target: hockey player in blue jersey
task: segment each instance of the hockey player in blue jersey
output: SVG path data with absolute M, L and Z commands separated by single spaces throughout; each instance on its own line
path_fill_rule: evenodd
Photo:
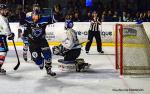
M 41 68 L 39 69 L 43 69 L 45 63 L 45 67 L 48 75 L 54 76 L 57 74 L 51 71 L 52 66 L 51 63 L 52 65 L 52 60 L 51 51 L 47 41 L 45 37 L 46 34 L 45 29 L 48 24 L 51 24 L 51 19 L 49 18 L 42 17 L 40 11 L 36 10 L 32 12 L 31 17 L 28 18 L 28 20 L 26 20 L 26 30 L 25 30 L 23 35 L 24 41 L 27 41 L 29 45 L 29 50 L 31 54 L 33 61 Z
M 19 26 L 18 32 L 21 31 L 23 33 L 26 29 L 26 24 L 27 26 L 26 22 L 28 21 L 32 21 L 31 16 L 31 14 L 27 16 L 28 15 L 24 13 L 26 12 L 23 11 L 21 12 L 20 12 L 19 16 L 20 14 L 19 18 L 20 16 L 19 21 L 20 28 Z M 23 36 L 22 39 L 24 44 L 23 49 L 23 57 L 26 62 L 28 59 L 27 55 L 28 56 L 27 54 L 29 46 L 28 42 Z M 41 10 L 39 4 L 35 3 L 37 4 L 33 4 L 33 8 L 32 11 L 39 11 L 40 13 Z M 48 17 L 45 17 L 46 20 Z M 32 58 L 31 59 L 32 61 Z

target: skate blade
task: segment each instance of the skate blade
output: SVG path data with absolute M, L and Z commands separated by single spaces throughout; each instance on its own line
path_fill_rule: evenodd
M 85 69 L 89 69 L 91 65 L 92 64 L 88 64 L 88 66 L 85 66 Z
M 53 76 L 48 74 L 45 76 L 51 79 L 57 78 L 56 74 L 55 76 Z
M 32 60 L 27 60 L 29 61 L 25 61 L 28 63 L 36 63 Z
M 84 72 L 85 72 L 89 70 L 91 65 L 91 64 L 86 65 L 88 66 L 84 66 L 84 68 L 79 71 Z
M 6 73 L 0 73 L 0 75 L 6 75 Z

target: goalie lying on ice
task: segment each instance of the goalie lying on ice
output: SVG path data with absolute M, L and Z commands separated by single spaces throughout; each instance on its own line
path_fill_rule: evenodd
M 73 25 L 73 22 L 70 20 L 66 20 L 65 25 L 66 31 L 67 29 L 66 34 L 67 38 L 63 41 L 62 42 L 59 46 L 55 46 L 52 48 L 53 52 L 53 54 L 58 55 L 60 55 L 64 57 L 64 59 L 61 59 L 57 61 L 60 62 L 60 66 L 59 67 L 63 68 L 61 69 L 67 68 L 71 68 L 71 69 L 75 68 L 76 70 L 77 71 L 81 71 L 79 70 L 86 68 L 84 67 L 89 66 L 89 64 L 84 62 L 84 61 L 85 60 L 81 59 L 79 60 L 81 61 L 82 60 L 82 63 L 80 61 L 80 64 L 77 62 L 79 59 L 76 59 L 80 56 L 81 50 L 81 46 L 82 48 L 81 42 L 80 44 L 77 36 L 77 32 L 76 34 L 75 30 L 72 29 Z

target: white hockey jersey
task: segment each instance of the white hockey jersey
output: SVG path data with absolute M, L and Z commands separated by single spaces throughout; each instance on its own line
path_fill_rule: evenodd
M 63 46 L 68 49 L 75 49 L 83 47 L 80 45 L 82 44 L 80 44 L 76 33 L 75 30 L 71 29 L 67 29 L 66 34 L 67 37 L 62 43 Z
M 8 20 L 7 18 L 1 15 L 0 16 L 0 35 L 6 35 L 6 36 L 11 34 L 11 31 Z

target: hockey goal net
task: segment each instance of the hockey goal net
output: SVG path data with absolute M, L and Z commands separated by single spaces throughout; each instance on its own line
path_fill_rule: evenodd
M 150 74 L 150 42 L 145 30 L 143 26 L 144 25 L 132 24 L 116 24 L 115 30 L 116 28 L 115 38 L 116 60 L 116 69 L 119 69 L 121 75 L 128 74 L 139 74 L 141 75 Z

